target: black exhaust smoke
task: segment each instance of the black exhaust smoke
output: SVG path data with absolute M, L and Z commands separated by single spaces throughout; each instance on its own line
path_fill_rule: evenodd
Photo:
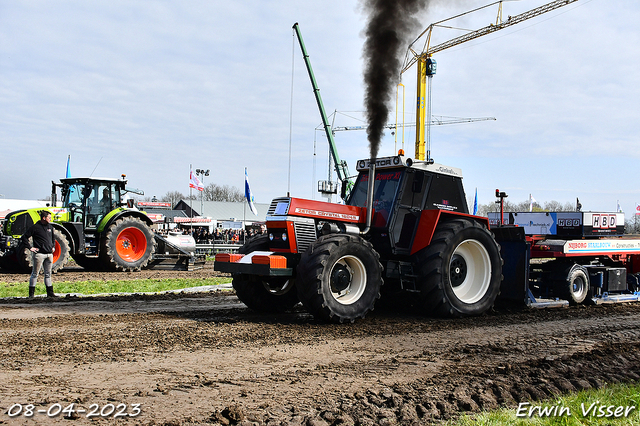
M 366 38 L 363 55 L 365 62 L 364 80 L 365 84 L 365 106 L 368 125 L 367 133 L 370 150 L 370 156 L 373 161 L 377 156 L 384 127 L 387 123 L 394 94 L 394 90 L 400 79 L 400 72 L 404 53 L 412 38 L 416 36 L 420 28 L 419 22 L 416 16 L 419 12 L 426 10 L 429 5 L 430 0 L 364 0 L 363 7 L 369 18 L 365 31 Z

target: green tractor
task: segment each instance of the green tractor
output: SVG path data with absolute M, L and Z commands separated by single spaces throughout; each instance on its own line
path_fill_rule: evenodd
M 28 272 L 32 266 L 30 253 L 20 240 L 25 231 L 39 219 L 39 211 L 46 210 L 51 211 L 55 237 L 53 273 L 67 265 L 70 256 L 81 266 L 89 270 L 136 271 L 148 265 L 156 249 L 156 240 L 151 228 L 152 222 L 147 215 L 133 207 L 133 200 L 124 200 L 124 194 L 129 193 L 143 195 L 142 191 L 126 188 L 125 174 L 121 179 L 95 178 L 71 178 L 61 179 L 61 183 L 52 182 L 52 192 L 50 207 L 15 211 L 7 215 L 0 234 L 0 264 L 2 268 Z M 61 206 L 57 206 L 57 189 L 61 190 Z

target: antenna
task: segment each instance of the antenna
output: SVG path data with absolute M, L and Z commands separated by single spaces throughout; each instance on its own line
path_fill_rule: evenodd
M 89 177 L 92 177 L 93 175 L 93 174 L 103 158 L 102 156 L 94 168 Z

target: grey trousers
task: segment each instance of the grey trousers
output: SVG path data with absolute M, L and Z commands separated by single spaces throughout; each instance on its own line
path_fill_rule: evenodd
M 45 286 L 50 287 L 52 286 L 52 281 L 51 277 L 52 269 L 53 254 L 32 253 L 32 272 L 29 283 L 29 287 L 35 287 L 39 273 L 44 267 L 44 280 Z

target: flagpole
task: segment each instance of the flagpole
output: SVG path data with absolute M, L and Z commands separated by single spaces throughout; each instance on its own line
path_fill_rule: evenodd
M 474 204 L 473 211 L 473 215 L 477 215 L 478 209 L 477 189 L 477 187 L 476 186 L 475 193 Z
M 190 183 L 190 196 L 189 194 L 190 202 L 190 217 L 191 215 L 190 222 L 190 234 L 193 235 L 193 221 L 192 196 L 192 188 Z M 190 179 L 191 181 L 192 173 L 192 164 L 190 164 Z
M 245 244 L 246 240 L 246 209 L 247 200 L 245 200 L 246 202 L 243 202 L 243 229 L 245 232 L 243 232 L 243 244 Z M 245 188 L 246 186 L 246 179 L 247 173 L 247 169 L 245 166 Z M 246 194 L 246 189 L 245 191 L 245 196 Z

